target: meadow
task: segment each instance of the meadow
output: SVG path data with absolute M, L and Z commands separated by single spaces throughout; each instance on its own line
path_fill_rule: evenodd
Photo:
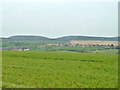
M 2 87 L 5 88 L 117 88 L 118 86 L 118 54 L 102 53 L 90 53 L 70 52 L 61 52 L 41 51 L 3 51 L 2 56 Z

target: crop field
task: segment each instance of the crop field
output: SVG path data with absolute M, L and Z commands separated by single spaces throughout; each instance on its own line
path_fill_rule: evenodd
M 2 56 L 3 56 L 2 65 L 2 87 L 5 88 L 117 88 L 118 86 L 118 54 L 97 53 L 90 53 L 70 52 L 58 52 L 38 51 L 3 51 Z
M 99 44 L 104 45 L 113 44 L 117 46 L 118 45 L 118 41 L 100 41 L 94 40 L 90 41 L 89 39 L 89 41 L 87 40 L 83 41 L 85 40 L 79 41 L 74 40 L 70 42 L 73 44 L 79 44 L 77 43 L 82 44 L 96 44 L 94 45 Z

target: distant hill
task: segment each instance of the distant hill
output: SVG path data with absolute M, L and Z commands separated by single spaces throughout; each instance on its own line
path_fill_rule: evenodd
M 63 37 L 57 38 L 57 40 L 98 40 L 111 41 L 118 41 L 118 37 L 98 37 L 84 36 L 67 36 Z
M 58 38 L 55 38 L 53 39 L 41 36 L 30 36 L 22 35 L 18 35 L 16 36 L 12 36 L 6 39 L 19 40 L 59 40 L 63 41 L 66 40 L 64 41 L 77 40 L 98 40 L 111 41 L 118 41 L 118 37 L 99 37 L 85 36 L 66 36 Z M 119 38 L 119 40 L 120 40 L 120 39 Z
M 40 36 L 29 36 L 23 35 L 19 35 L 17 36 L 13 36 L 9 37 L 9 39 L 20 40 L 49 40 L 49 38 Z

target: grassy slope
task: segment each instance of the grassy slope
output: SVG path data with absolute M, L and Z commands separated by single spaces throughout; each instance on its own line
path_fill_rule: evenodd
M 97 52 L 101 53 L 118 53 L 118 49 L 109 49 L 105 50 L 101 50 Z
M 67 52 L 54 52 L 26 51 L 25 52 L 21 51 L 3 51 L 3 59 L 2 63 L 3 75 L 2 80 L 3 78 L 3 88 L 9 87 L 10 88 L 16 87 L 21 88 L 27 88 L 27 87 L 31 88 L 35 87 L 36 88 L 64 88 L 62 87 L 67 88 L 96 88 L 100 87 L 100 88 L 104 87 L 105 88 L 114 88 L 118 86 L 117 84 L 118 82 L 118 59 L 117 54 L 113 54 L 87 53 Z
M 41 46 L 36 49 L 32 49 L 34 50 L 41 51 L 53 51 L 51 50 L 58 51 L 67 51 L 71 50 L 72 52 L 72 50 L 77 51 L 92 51 L 93 50 L 94 51 L 98 49 L 103 50 L 104 50 L 104 48 L 92 47 L 77 47 L 63 46 Z
M 118 49 L 102 49 L 104 50 L 94 51 L 90 51 L 93 53 L 106 53 L 113 54 L 117 54 L 118 53 Z

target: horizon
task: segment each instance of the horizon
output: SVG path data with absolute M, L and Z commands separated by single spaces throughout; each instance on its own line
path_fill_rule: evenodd
M 22 34 L 23 35 L 18 34 L 16 35 L 4 36 L 1 37 L 0 35 L 0 38 L 8 38 L 14 36 L 39 36 L 48 38 L 53 39 L 62 37 L 73 36 L 77 36 L 90 37 L 100 37 L 111 38 L 120 37 L 118 36 L 99 36 L 87 35 L 67 35 L 55 37 L 51 37 L 40 35 L 36 35 L 30 34 L 32 35 L 28 34 L 30 35 Z

